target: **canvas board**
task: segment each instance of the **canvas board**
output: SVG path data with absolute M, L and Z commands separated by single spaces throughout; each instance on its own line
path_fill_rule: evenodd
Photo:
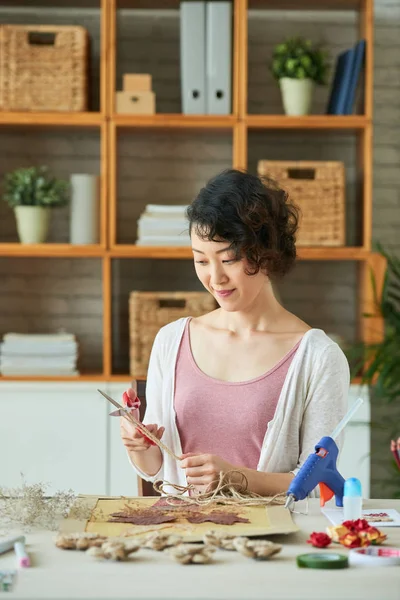
M 201 541 L 205 532 L 212 530 L 236 536 L 257 536 L 294 533 L 300 530 L 293 521 L 290 511 L 281 505 L 261 506 L 241 506 L 232 508 L 237 513 L 243 518 L 248 519 L 249 523 L 235 523 L 231 525 L 223 525 L 210 522 L 198 523 L 199 524 L 190 523 L 184 518 L 177 517 L 176 521 L 154 525 L 136 525 L 129 523 L 116 523 L 110 522 L 113 518 L 112 513 L 122 512 L 127 506 L 134 510 L 140 510 L 153 506 L 159 498 L 155 497 L 106 497 L 82 496 L 81 498 L 91 511 L 90 518 L 82 521 L 67 517 L 61 524 L 60 531 L 65 532 L 84 532 L 95 533 L 111 537 L 139 537 L 153 531 L 159 531 L 168 534 L 181 536 L 184 541 L 192 542 Z M 225 512 L 229 512 L 232 507 L 219 505 L 218 507 L 207 508 L 201 507 L 201 511 L 221 510 Z

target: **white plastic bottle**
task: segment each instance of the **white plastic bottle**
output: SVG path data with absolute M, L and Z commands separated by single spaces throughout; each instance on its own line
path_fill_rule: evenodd
M 354 520 L 362 518 L 362 494 L 361 483 L 358 479 L 353 477 L 346 480 L 344 484 L 343 507 L 344 520 Z

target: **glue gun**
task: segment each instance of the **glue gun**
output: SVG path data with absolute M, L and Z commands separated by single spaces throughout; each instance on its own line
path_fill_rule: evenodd
M 335 494 L 336 506 L 343 507 L 344 478 L 338 472 L 336 464 L 338 455 L 338 447 L 335 442 L 331 437 L 326 436 L 322 438 L 315 447 L 315 453 L 310 454 L 289 486 L 285 507 L 289 507 L 294 501 L 303 500 L 319 483 L 320 491 L 320 503 L 323 507 Z
M 318 484 L 320 487 L 320 505 L 323 506 L 335 495 L 336 506 L 343 507 L 344 479 L 337 470 L 338 447 L 334 440 L 341 432 L 356 411 L 363 402 L 363 398 L 358 398 L 337 426 L 331 436 L 325 436 L 316 444 L 314 453 L 310 454 L 291 483 L 287 492 L 287 499 L 285 504 L 285 508 L 289 508 L 296 501 L 304 499 Z

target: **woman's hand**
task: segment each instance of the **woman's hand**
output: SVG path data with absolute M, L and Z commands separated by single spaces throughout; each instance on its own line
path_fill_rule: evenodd
M 153 441 L 152 441 L 139 431 L 139 429 L 125 418 L 121 416 L 121 428 L 120 426 L 122 442 L 129 451 L 142 452 L 155 445 Z M 164 426 L 159 428 L 157 424 L 150 424 L 145 426 L 147 430 L 160 440 L 165 430 Z
M 189 453 L 181 455 L 181 462 L 180 466 L 185 469 L 186 477 L 188 483 L 193 485 L 200 491 L 204 491 L 208 488 L 210 490 L 216 487 L 218 483 L 221 471 L 225 473 L 236 468 L 232 465 L 218 456 L 210 454 L 202 454 Z
M 132 423 L 126 417 L 121 417 L 120 421 L 121 429 L 121 437 L 125 447 L 129 450 L 141 452 L 147 450 L 150 446 L 154 446 L 155 444 L 151 439 L 147 437 Z M 129 388 L 123 395 L 122 399 L 125 406 L 131 409 L 132 416 L 138 421 L 140 421 L 140 412 L 139 414 L 140 401 L 133 388 Z M 149 432 L 151 433 L 159 439 L 161 439 L 165 429 L 164 427 L 159 427 L 155 424 L 145 425 Z

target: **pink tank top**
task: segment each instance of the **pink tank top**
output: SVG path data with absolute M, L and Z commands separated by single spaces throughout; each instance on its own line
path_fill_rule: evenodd
M 217 455 L 236 466 L 242 466 L 253 469 L 257 468 L 262 445 L 269 422 L 273 419 L 280 394 L 289 367 L 300 342 L 270 370 L 261 376 L 242 382 L 227 382 L 210 377 L 200 370 L 195 361 L 191 351 L 188 318 L 178 353 L 176 366 L 174 404 L 177 428 L 179 433 L 183 452 L 208 453 Z

